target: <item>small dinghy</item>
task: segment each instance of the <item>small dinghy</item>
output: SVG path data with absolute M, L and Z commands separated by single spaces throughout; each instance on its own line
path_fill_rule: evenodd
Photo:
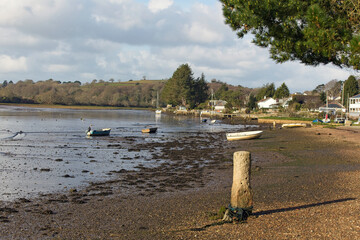
M 157 129 L 155 126 L 154 128 L 150 128 L 142 129 L 142 133 L 156 133 Z
M 291 123 L 289 124 L 283 124 L 282 127 L 285 128 L 291 128 L 302 127 L 306 127 L 306 124 L 304 123 Z
M 241 140 L 253 139 L 258 138 L 262 135 L 263 131 L 248 131 L 246 132 L 241 132 L 231 133 L 227 133 L 226 136 L 228 141 Z
M 93 130 L 87 131 L 87 136 L 108 136 L 110 134 L 111 128 L 105 128 L 103 129 Z

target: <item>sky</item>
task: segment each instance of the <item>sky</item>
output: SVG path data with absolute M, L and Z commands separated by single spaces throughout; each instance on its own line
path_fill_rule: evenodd
M 14 81 L 30 79 L 36 81 L 51 79 L 62 81 L 73 81 L 90 82 L 95 79 L 122 81 L 137 80 L 144 78 L 151 80 L 168 79 L 181 64 L 188 63 L 197 79 L 203 72 L 207 81 L 214 79 L 234 85 L 239 85 L 252 88 L 261 87 L 268 83 L 274 83 L 277 88 L 284 82 L 292 92 L 312 90 L 318 85 L 326 83 L 333 79 L 344 80 L 351 74 L 358 76 L 358 72 L 329 65 L 313 67 L 294 62 L 278 64 L 271 60 L 267 49 L 260 48 L 251 43 L 250 35 L 240 40 L 229 26 L 225 24 L 220 2 L 216 0 L 18 0 L 14 1 L 0 0 L 0 81 Z

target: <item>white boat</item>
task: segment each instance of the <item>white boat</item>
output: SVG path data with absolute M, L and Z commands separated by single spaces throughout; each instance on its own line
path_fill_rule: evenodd
M 306 127 L 306 124 L 304 123 L 290 123 L 288 124 L 283 124 L 282 127 L 285 128 L 291 128 L 302 127 Z
M 160 110 L 156 110 L 155 113 L 157 114 L 161 114 L 163 112 Z
M 321 121 L 323 121 L 323 123 L 330 123 L 330 119 L 329 118 L 325 118 Z
M 258 138 L 262 135 L 263 131 L 248 131 L 246 132 L 228 133 L 226 135 L 228 141 L 241 140 L 253 139 Z

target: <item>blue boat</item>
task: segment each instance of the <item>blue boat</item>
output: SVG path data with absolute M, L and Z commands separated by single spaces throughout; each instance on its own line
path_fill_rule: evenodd
M 323 123 L 323 121 L 319 119 L 315 119 L 314 121 L 313 119 L 313 123 Z
M 110 134 L 111 128 L 103 128 L 105 129 L 93 130 L 87 131 L 87 136 L 108 136 Z

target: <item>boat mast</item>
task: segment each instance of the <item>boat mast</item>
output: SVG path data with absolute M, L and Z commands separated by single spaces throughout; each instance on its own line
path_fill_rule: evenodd
M 328 103 L 328 91 L 326 91 L 326 115 L 325 119 L 328 120 L 326 119 L 330 116 L 328 116 L 329 112 Z
M 159 93 L 157 90 L 157 98 L 156 107 L 158 110 L 159 106 Z
M 211 115 L 214 111 L 214 104 L 215 106 L 214 101 L 214 96 L 213 89 L 211 89 L 211 96 L 212 110 Z

